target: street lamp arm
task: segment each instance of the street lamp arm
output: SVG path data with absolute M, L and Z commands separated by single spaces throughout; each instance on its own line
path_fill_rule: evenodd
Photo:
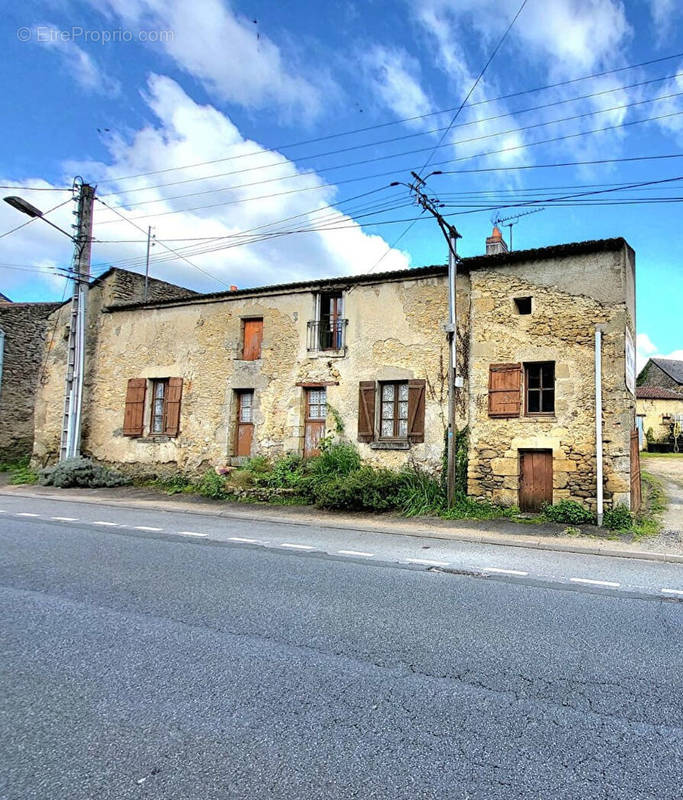
M 7 196 L 3 200 L 17 210 L 33 219 L 40 219 L 67 236 L 71 241 L 75 241 L 74 237 L 66 231 L 49 220 L 44 216 L 43 212 L 21 197 L 15 196 Z

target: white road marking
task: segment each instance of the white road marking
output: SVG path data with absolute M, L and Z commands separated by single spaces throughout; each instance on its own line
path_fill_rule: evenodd
M 289 543 L 285 542 L 280 544 L 281 547 L 285 547 L 304 550 L 313 550 L 314 548 L 313 546 L 302 544 L 293 543 Z
M 485 572 L 490 572 L 500 574 L 504 574 L 520 576 L 527 576 L 528 572 L 524 571 L 508 569 L 499 568 L 491 567 L 486 567 L 482 570 Z
M 192 536 L 199 537 L 208 537 L 208 535 L 209 534 L 190 531 L 180 531 L 176 533 L 179 535 Z
M 7 513 L 6 510 L 2 509 L 0 509 L 0 513 Z
M 92 524 L 101 526 L 118 527 L 118 524 L 113 522 L 105 521 L 93 521 Z
M 416 558 L 408 558 L 404 560 L 409 563 L 431 566 L 448 566 L 448 562 L 442 561 L 424 559 Z
M 375 555 L 372 553 L 362 551 L 348 550 L 338 550 L 338 554 L 353 556 L 368 557 L 372 557 Z
M 229 540 L 232 541 L 243 543 L 255 543 L 258 541 L 257 540 L 249 538 L 239 537 L 229 537 Z
M 20 512 L 16 514 L 17 516 L 26 517 L 39 517 L 40 515 L 36 513 L 22 512 Z
M 163 529 L 158 527 L 144 526 L 134 526 L 134 530 L 148 531 L 153 532 L 159 532 L 163 530 Z
M 614 588 L 619 587 L 621 584 L 617 582 L 594 580 L 590 579 L 571 577 L 569 581 L 573 582 L 585 584 L 594 585 L 606 586 Z
M 78 518 L 72 518 L 66 517 L 54 516 L 50 518 L 51 520 L 68 522 L 77 521 L 78 521 Z
M 670 588 L 662 588 L 661 591 L 662 593 L 679 595 L 683 596 L 683 590 L 679 590 Z

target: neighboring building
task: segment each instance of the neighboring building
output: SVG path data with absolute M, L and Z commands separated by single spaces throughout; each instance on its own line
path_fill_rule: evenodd
M 636 389 L 638 426 L 643 431 L 643 446 L 646 447 L 649 440 L 655 443 L 668 444 L 673 444 L 674 426 L 676 422 L 683 428 L 683 392 L 657 386 L 640 386 Z M 678 442 L 683 450 L 683 437 Z
M 638 376 L 637 383 L 638 387 L 658 387 L 673 390 L 683 394 L 683 361 L 670 359 L 658 358 L 650 358 L 641 371 Z
M 8 297 L 1 293 L 0 294 L 0 304 L 7 303 L 12 303 L 12 302 Z
M 171 467 L 194 471 L 241 461 L 249 455 L 314 454 L 321 436 L 343 425 L 343 436 L 357 442 L 364 460 L 396 469 L 410 461 L 436 471 L 442 462 L 448 403 L 447 378 L 448 351 L 444 325 L 448 316 L 447 268 L 439 266 L 319 280 L 142 303 L 110 305 L 105 296 L 92 307 L 84 409 L 83 450 L 95 458 L 147 472 Z M 571 497 L 595 508 L 596 498 L 594 343 L 596 325 L 602 328 L 604 485 L 606 502 L 629 502 L 636 400 L 625 384 L 625 337 L 635 338 L 635 254 L 622 238 L 593 241 L 508 253 L 494 230 L 485 256 L 463 259 L 458 266 L 457 297 L 459 373 L 465 379 L 456 402 L 458 428 L 469 426 L 469 494 L 530 508 Z M 34 454 L 39 461 L 54 459 L 58 452 L 65 351 L 62 338 L 49 354 L 46 376 L 37 400 Z
M 40 382 L 47 378 L 45 369 L 57 353 L 65 352 L 70 313 L 70 303 L 15 303 L 8 301 L 0 303 L 0 460 L 30 454 L 33 448 L 34 430 L 34 407 L 36 396 L 41 395 Z M 118 269 L 110 269 L 90 284 L 88 318 L 91 331 L 103 306 L 143 298 L 144 276 Z M 185 297 L 194 296 L 194 292 L 162 281 L 150 280 L 149 297 L 156 299 L 164 299 L 172 296 Z M 49 400 L 56 407 L 63 408 L 65 365 L 62 372 L 62 385 Z
M 60 303 L 13 303 L 8 301 L 0 303 L 0 461 L 12 459 L 31 453 L 34 433 L 33 408 L 36 389 L 45 360 L 45 342 L 48 337 L 50 315 Z

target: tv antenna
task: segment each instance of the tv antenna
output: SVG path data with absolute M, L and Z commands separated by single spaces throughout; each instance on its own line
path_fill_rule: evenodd
M 497 213 L 493 215 L 491 221 L 493 225 L 503 224 L 509 228 L 509 251 L 513 251 L 512 240 L 512 228 L 521 218 L 532 214 L 540 212 L 545 210 L 545 206 L 541 208 L 537 208 L 511 216 L 503 218 L 498 215 Z

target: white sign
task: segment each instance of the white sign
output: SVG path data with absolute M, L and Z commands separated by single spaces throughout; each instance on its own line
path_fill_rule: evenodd
M 631 393 L 635 395 L 636 377 L 636 353 L 632 337 L 627 327 L 625 338 L 625 380 L 626 386 Z

